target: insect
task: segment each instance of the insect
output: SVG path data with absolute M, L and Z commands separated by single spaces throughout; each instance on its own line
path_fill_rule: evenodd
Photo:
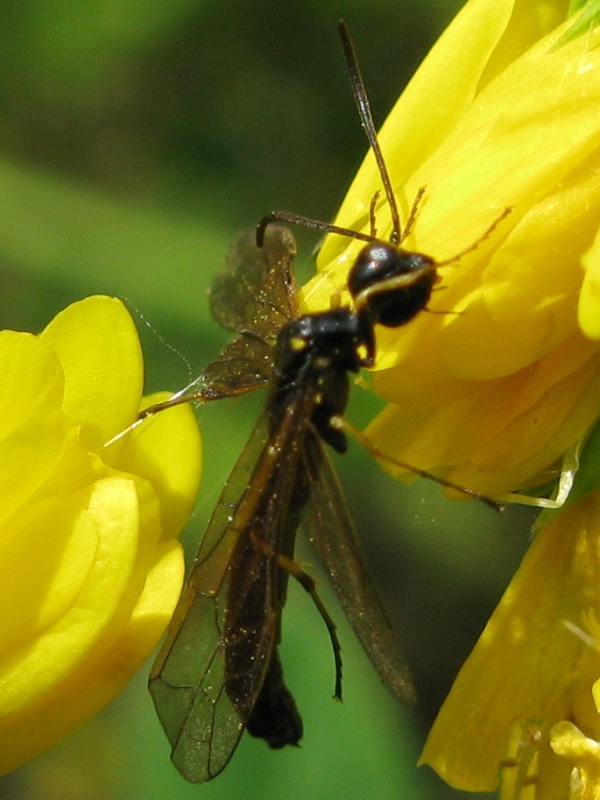
M 190 392 L 147 410 L 146 416 L 176 403 L 234 397 L 267 386 L 267 403 L 219 499 L 148 682 L 158 715 L 172 746 L 172 760 L 183 776 L 194 783 L 218 776 L 229 761 L 244 730 L 277 748 L 297 744 L 303 733 L 302 719 L 285 681 L 278 649 L 281 639 L 281 619 L 290 575 L 310 593 L 327 627 L 332 644 L 335 663 L 335 697 L 342 696 L 342 659 L 334 622 L 318 596 L 314 580 L 294 560 L 295 535 L 303 520 L 352 626 L 378 672 L 396 698 L 408 702 L 415 698 L 411 675 L 380 600 L 365 567 L 342 492 L 326 452 L 326 445 L 343 454 L 348 445 L 342 419 L 350 389 L 349 374 L 372 365 L 375 357 L 375 324 L 398 328 L 423 310 L 437 280 L 437 264 L 431 257 L 402 250 L 398 210 L 377 141 L 366 95 L 347 30 L 341 23 L 340 31 L 357 104 L 379 165 L 395 228 L 390 242 L 282 212 L 274 212 L 260 221 L 257 231 L 245 232 L 232 243 L 226 268 L 214 279 L 209 300 L 215 321 L 237 335 L 203 371 Z M 366 240 L 347 281 L 354 305 L 300 316 L 293 275 L 296 246 L 291 232 L 272 221 L 283 220 Z

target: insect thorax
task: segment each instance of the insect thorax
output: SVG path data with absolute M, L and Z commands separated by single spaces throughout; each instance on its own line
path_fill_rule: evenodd
M 356 372 L 364 365 L 359 350 L 363 344 L 358 318 L 351 310 L 342 308 L 319 314 L 304 315 L 284 326 L 280 332 L 275 348 L 271 406 L 282 408 L 286 405 L 286 398 L 301 390 L 303 385 L 315 402 L 310 420 L 323 440 L 340 452 L 344 452 L 346 448 L 346 439 L 340 431 L 330 426 L 331 416 L 344 414 L 349 396 L 349 372 Z

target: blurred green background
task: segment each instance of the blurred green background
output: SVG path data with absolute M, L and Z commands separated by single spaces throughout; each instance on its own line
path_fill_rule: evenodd
M 96 292 L 122 296 L 138 321 L 148 361 L 148 389 L 181 388 L 215 352 L 226 337 L 208 317 L 205 292 L 235 233 L 275 207 L 330 220 L 366 149 L 345 72 L 335 24 L 343 16 L 353 34 L 376 118 L 380 124 L 414 69 L 461 4 L 460 0 L 313 0 L 227 3 L 195 0 L 2 0 L 0 20 L 0 325 L 37 332 L 67 303 Z M 107 710 L 58 746 L 0 782 L 2 800 L 162 800 L 166 798 L 245 798 L 378 800 L 382 798 L 466 798 L 441 784 L 429 770 L 415 767 L 428 725 L 527 546 L 528 515 L 511 512 L 504 521 L 478 505 L 444 501 L 437 486 L 397 486 L 355 445 L 349 457 L 337 460 L 373 570 L 406 647 L 421 700 L 415 709 L 399 707 L 379 683 L 323 581 L 323 596 L 340 626 L 345 662 L 344 704 L 332 703 L 333 667 L 326 631 L 308 598 L 293 586 L 285 617 L 284 666 L 306 723 L 303 747 L 273 754 L 263 743 L 244 738 L 225 774 L 203 788 L 187 785 L 170 765 L 167 744 L 146 691 L 146 669 Z M 261 397 L 220 403 L 199 412 L 206 439 L 205 476 L 200 501 L 185 538 L 192 556 L 205 522 L 261 404 Z M 349 414 L 354 421 L 366 422 L 375 400 L 356 388 Z M 309 271 L 315 239 L 300 230 L 301 262 Z

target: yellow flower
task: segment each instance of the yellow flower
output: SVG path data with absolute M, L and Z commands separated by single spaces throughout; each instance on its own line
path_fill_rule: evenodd
M 592 700 L 592 685 L 600 675 L 600 653 L 573 630 L 585 628 L 587 619 L 600 614 L 600 493 L 594 492 L 558 513 L 539 531 L 517 573 L 458 676 L 432 728 L 421 759 L 435 769 L 449 784 L 473 791 L 490 791 L 495 788 L 502 765 L 510 781 L 511 759 L 516 770 L 533 752 L 537 758 L 529 778 L 535 779 L 536 797 L 550 800 L 567 798 L 570 765 L 556 756 L 550 746 L 550 729 L 564 720 L 571 721 L 588 736 L 600 740 L 600 719 Z M 535 731 L 536 736 L 523 735 L 523 729 Z M 510 752 L 516 743 L 518 753 Z
M 583 256 L 583 266 L 585 270 L 585 275 L 579 301 L 579 316 L 582 329 L 587 336 L 594 339 L 600 339 L 600 315 L 599 311 L 600 303 L 600 232 L 599 230 L 592 246 Z
M 564 756 L 575 764 L 570 774 L 570 787 L 569 800 L 600 800 L 600 743 L 586 736 L 571 722 L 564 721 L 554 726 L 551 735 L 552 748 L 556 754 Z
M 583 277 L 582 258 L 594 241 L 600 221 L 600 127 L 597 110 L 600 106 L 600 28 L 576 36 L 565 0 L 470 0 L 442 36 L 394 108 L 380 133 L 380 142 L 405 220 L 421 187 L 425 189 L 410 236 L 402 245 L 444 262 L 477 242 L 507 207 L 512 211 L 473 251 L 441 270 L 442 288 L 434 293 L 429 309 L 399 330 L 378 329 L 373 389 L 389 403 L 366 432 L 386 453 L 492 496 L 549 482 L 564 451 L 580 439 L 600 414 L 600 343 L 581 334 L 577 311 Z M 347 272 L 362 242 L 330 235 L 319 256 L 320 273 L 304 290 L 304 305 L 311 310 L 328 308 L 332 294 L 344 288 Z M 369 154 L 352 185 L 335 223 L 369 232 L 369 204 L 381 185 L 373 159 Z M 586 288 L 580 303 L 584 333 L 600 335 L 600 311 L 594 291 L 596 246 L 587 257 Z M 378 235 L 385 239 L 391 228 L 389 209 L 381 195 L 376 208 Z
M 600 415 L 600 35 L 598 3 L 561 0 L 470 0 L 440 39 L 396 105 L 380 133 L 380 142 L 404 221 L 408 219 L 423 188 L 411 231 L 402 246 L 448 263 L 440 268 L 441 286 L 425 311 L 400 330 L 378 329 L 373 389 L 389 403 L 366 431 L 383 452 L 493 497 L 545 484 L 557 476 L 563 457 L 587 436 Z M 576 500 L 544 522 L 519 570 L 458 677 L 430 733 L 421 759 L 453 786 L 474 791 L 492 791 L 502 775 L 503 798 L 557 800 L 597 797 L 600 716 L 591 695 L 600 675 L 600 652 L 577 633 L 600 615 L 600 494 L 596 455 L 587 446 Z M 363 243 L 339 236 L 328 236 L 318 259 L 320 274 L 304 289 L 303 300 L 309 310 L 328 309 L 332 295 L 344 294 L 347 273 Z M 335 222 L 341 226 L 370 233 L 369 208 L 381 184 L 372 154 L 367 155 Z M 378 237 L 388 238 L 392 218 L 381 193 L 374 211 Z
M 199 480 L 200 440 L 192 411 L 185 405 L 159 415 L 105 448 L 105 443 L 137 419 L 143 378 L 140 346 L 134 324 L 121 302 L 109 297 L 89 297 L 61 312 L 39 336 L 11 331 L 0 332 L 0 498 L 0 774 L 8 772 L 55 743 L 110 701 L 148 657 L 166 626 L 180 592 L 183 575 L 183 555 L 176 537 L 191 508 Z

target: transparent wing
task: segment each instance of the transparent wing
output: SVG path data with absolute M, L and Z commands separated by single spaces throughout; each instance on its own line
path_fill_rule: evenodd
M 263 246 L 257 248 L 254 229 L 245 231 L 238 235 L 231 246 L 227 258 L 227 265 L 215 278 L 211 286 L 210 305 L 213 316 L 222 327 L 243 334 L 248 334 L 271 344 L 285 323 L 298 314 L 293 270 L 297 249 L 294 237 L 286 227 L 271 224 L 267 229 Z
M 355 531 L 339 481 L 323 445 L 316 435 L 306 436 L 305 465 L 310 478 L 311 492 L 308 508 L 307 526 L 311 540 L 328 573 L 339 600 L 361 644 L 385 683 L 397 699 L 404 702 L 415 702 L 416 696 L 409 668 L 374 585 L 365 566 Z
M 150 676 L 149 688 L 160 720 L 171 744 L 173 762 L 179 771 L 187 780 L 197 783 L 209 780 L 223 770 L 231 757 L 244 728 L 244 720 L 227 695 L 225 680 L 225 650 L 219 638 L 223 621 L 220 605 L 223 601 L 220 591 L 213 596 L 197 592 L 192 586 L 186 586 L 180 600 L 178 613 L 171 623 L 176 634 L 167 652 L 161 651 Z M 264 643 L 261 664 L 267 660 L 273 636 L 273 630 L 263 631 Z
M 194 401 L 202 403 L 214 400 L 241 395 L 267 385 L 272 372 L 272 360 L 273 348 L 261 340 L 245 336 L 240 336 L 230 341 L 210 363 L 204 368 L 200 374 L 182 393 L 183 402 Z
M 228 343 L 221 351 L 202 371 L 198 377 L 174 398 L 144 413 L 147 415 L 170 405 L 193 401 L 201 403 L 244 394 L 266 385 L 272 373 L 272 346 L 281 328 L 298 314 L 294 281 L 292 272 L 296 253 L 296 243 L 290 231 L 282 226 L 272 225 L 267 228 L 263 247 L 256 246 L 254 229 L 245 231 L 236 237 L 229 250 L 226 267 L 217 275 L 212 284 L 210 301 L 212 314 L 220 326 L 242 334 Z
M 159 718 L 172 745 L 172 760 L 183 775 L 192 782 L 208 781 L 225 767 L 233 753 L 259 695 L 280 636 L 279 625 L 288 576 L 280 568 L 277 557 L 292 550 L 299 515 L 294 511 L 294 496 L 301 456 L 292 441 L 310 413 L 308 399 L 300 393 L 279 421 L 275 431 L 269 408 L 263 413 L 222 494 L 206 532 L 195 563 L 150 676 L 150 689 Z

